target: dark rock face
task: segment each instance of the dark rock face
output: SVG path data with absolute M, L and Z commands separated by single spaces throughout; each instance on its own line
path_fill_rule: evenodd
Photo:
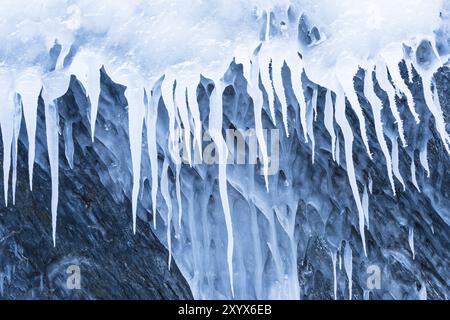
M 61 132 L 59 148 L 59 199 L 56 248 L 52 245 L 50 206 L 51 189 L 45 130 L 44 109 L 43 102 L 39 101 L 36 160 L 34 172 L 33 191 L 29 190 L 27 140 L 25 125 L 22 121 L 18 152 L 16 203 L 5 208 L 3 204 L 0 209 L 0 298 L 11 299 L 185 299 L 192 298 L 189 287 L 175 264 L 168 270 L 168 253 L 151 231 L 149 225 L 138 221 L 138 233 L 133 236 L 131 221 L 131 204 L 125 195 L 127 190 L 108 190 L 105 186 L 105 166 L 110 165 L 114 157 L 98 139 L 91 143 L 90 127 L 87 115 L 88 106 L 78 83 L 72 81 L 69 91 L 58 103 L 59 108 Z M 114 94 L 107 97 L 111 103 L 101 103 L 97 123 L 100 131 L 104 129 L 109 116 L 114 115 L 122 124 L 127 122 L 127 113 L 123 101 L 115 101 L 119 96 Z M 74 164 L 71 169 L 64 153 L 65 146 L 64 138 L 69 139 L 69 133 L 65 130 L 70 124 L 73 130 Z M 72 277 L 70 265 L 79 266 L 81 289 L 70 290 L 67 285 L 68 278 Z M 124 156 L 129 150 L 127 132 L 115 132 L 118 149 L 122 147 Z M 123 180 L 130 181 L 129 170 L 123 170 Z M 107 95 L 113 89 L 104 87 L 113 85 L 107 81 L 103 88 Z M 120 130 L 120 126 L 113 125 L 112 130 Z M 9 203 L 13 204 L 10 191 Z M 123 161 L 121 165 L 127 165 L 127 161 Z

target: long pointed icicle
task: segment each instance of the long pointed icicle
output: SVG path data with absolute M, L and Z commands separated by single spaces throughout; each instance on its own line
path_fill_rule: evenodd
M 433 76 L 431 72 L 419 72 L 422 78 L 425 101 L 427 105 L 435 120 L 436 128 L 439 134 L 444 145 L 444 147 L 448 154 L 450 154 L 450 137 L 446 130 L 444 119 L 437 92 L 436 85 L 434 85 L 434 91 L 431 90 L 431 85 L 433 80 Z
M 352 300 L 352 277 L 353 265 L 352 250 L 349 243 L 347 242 L 345 246 L 344 253 L 344 266 L 347 276 L 348 280 L 349 296 L 349 300 Z
M 156 126 L 158 114 L 158 104 L 160 97 L 160 91 L 156 92 L 155 90 L 150 94 L 150 90 L 148 93 L 149 95 L 147 109 L 147 113 L 145 119 L 146 126 L 147 132 L 147 138 L 148 152 L 150 160 L 152 181 L 151 190 L 152 207 L 153 215 L 153 225 L 156 230 L 156 206 L 158 186 L 158 158 L 156 136 Z
M 390 107 L 392 113 L 394 118 L 397 125 L 400 138 L 403 147 L 406 147 L 407 145 L 405 138 L 403 126 L 403 122 L 401 118 L 396 104 L 395 97 L 396 94 L 394 89 L 389 81 L 387 71 L 387 67 L 384 61 L 380 59 L 376 65 L 376 77 L 381 89 L 387 93 Z
M 165 107 L 168 113 L 169 121 L 169 151 L 172 153 L 173 149 L 174 149 L 176 140 L 175 139 L 175 116 L 174 93 L 174 79 L 171 75 L 166 75 L 162 83 L 161 88 L 162 97 L 164 102 Z M 178 157 L 171 153 L 172 160 L 177 162 Z
M 185 148 L 187 152 L 187 158 L 190 165 L 192 165 L 191 154 L 191 149 L 190 136 L 191 132 L 190 128 L 188 110 L 186 102 L 186 84 L 178 80 L 177 79 L 177 84 L 175 90 L 175 103 L 183 125 L 183 141 Z
M 29 68 L 21 72 L 15 80 L 16 91 L 21 97 L 23 111 L 28 140 L 28 162 L 29 180 L 30 190 L 32 190 L 33 180 L 33 172 L 35 156 L 36 125 L 37 121 L 37 115 L 38 99 L 42 86 L 42 76 L 40 70 L 36 68 Z
M 376 95 L 373 88 L 374 86 L 372 75 L 372 71 L 366 71 L 364 79 L 364 94 L 371 106 L 374 120 L 375 130 L 378 142 L 385 158 L 387 171 L 392 190 L 394 195 L 396 194 L 395 188 L 392 169 L 392 162 L 389 151 L 386 141 L 384 137 L 383 129 L 383 125 L 381 117 L 382 103 Z
M 365 241 L 364 220 L 364 211 L 361 202 L 360 195 L 358 190 L 353 159 L 353 139 L 354 139 L 350 124 L 348 122 L 345 115 L 345 98 L 344 94 L 341 88 L 340 92 L 336 92 L 336 109 L 335 116 L 337 124 L 340 126 L 342 133 L 344 137 L 345 149 L 345 156 L 346 160 L 347 172 L 354 199 L 357 207 L 359 220 L 359 229 L 365 255 L 367 256 L 366 245 Z
M 337 276 L 336 272 L 337 256 L 337 252 L 332 252 L 331 254 L 333 270 L 333 284 L 334 300 L 337 300 Z
M 291 78 L 293 91 L 299 105 L 300 115 L 300 120 L 303 130 L 303 134 L 306 143 L 308 140 L 307 136 L 308 134 L 307 121 L 306 116 L 306 112 L 307 108 L 304 95 L 302 78 L 303 70 L 303 63 L 302 59 L 298 56 L 297 51 L 287 57 L 287 63 L 291 72 Z
M 70 81 L 70 77 L 63 72 L 56 71 L 46 75 L 43 80 L 43 86 L 42 95 L 45 106 L 45 119 L 46 127 L 47 145 L 50 165 L 52 192 L 51 205 L 53 245 L 56 246 L 56 233 L 57 213 L 59 186 L 59 128 L 58 119 L 59 119 L 56 99 L 64 95 L 67 91 Z
M 276 119 L 274 105 L 274 98 L 273 87 L 272 82 L 270 76 L 270 69 L 271 59 L 269 55 L 262 51 L 260 54 L 260 71 L 261 81 L 265 89 L 268 99 L 269 111 L 274 125 L 276 125 Z
M 396 137 L 391 139 L 392 149 L 392 163 L 394 175 L 400 182 L 402 186 L 404 192 L 406 189 L 405 184 L 399 169 L 399 155 L 397 138 Z
M 289 137 L 288 123 L 287 116 L 287 103 L 286 99 L 284 86 L 282 78 L 282 72 L 283 62 L 278 59 L 272 58 L 272 71 L 273 85 L 276 94 L 281 105 L 282 120 L 283 120 L 286 136 Z
M 339 70 L 337 74 L 340 83 L 353 111 L 354 111 L 358 119 L 362 139 L 368 155 L 371 160 L 372 156 L 368 140 L 366 127 L 365 118 L 356 93 L 354 86 L 353 78 L 356 73 L 357 69 L 350 65 L 347 68 Z
M 127 87 L 125 92 L 125 96 L 128 102 L 128 113 L 129 127 L 130 145 L 133 175 L 132 198 L 132 209 L 133 229 L 133 233 L 137 233 L 136 232 L 137 203 L 140 185 L 141 160 L 142 146 L 142 135 L 145 112 L 144 97 L 144 89 L 139 87 L 135 88 Z
M 91 138 L 94 142 L 95 129 L 98 107 L 100 92 L 100 69 L 102 65 L 99 59 L 95 53 L 88 51 L 82 51 L 76 55 L 70 67 L 71 74 L 75 75 L 85 88 L 86 94 L 90 101 L 91 106 L 90 113 Z
M 419 193 L 420 192 L 421 192 L 417 181 L 416 174 L 416 168 L 414 160 L 414 156 L 413 154 L 411 161 L 411 169 L 410 167 L 411 172 L 411 176 L 413 184 Z
M 262 92 L 259 88 L 259 76 L 260 72 L 259 65 L 259 57 L 256 51 L 252 58 L 252 63 L 250 69 L 250 80 L 248 86 L 248 90 L 251 97 L 253 101 L 254 109 L 255 125 L 255 129 L 258 142 L 261 152 L 262 156 L 263 172 L 265 180 L 266 189 L 267 193 L 269 191 L 268 172 L 268 158 L 266 142 L 265 142 L 263 129 L 262 124 L 262 117 L 263 97 Z
M 416 124 L 420 123 L 420 119 L 415 109 L 415 102 L 413 98 L 412 93 L 406 85 L 402 77 L 401 78 L 400 70 L 398 65 L 398 61 L 396 62 L 393 60 L 386 60 L 387 66 L 393 82 L 396 88 L 398 97 L 402 93 L 405 95 L 407 102 L 408 107 L 415 120 Z
M 326 95 L 325 98 L 324 121 L 325 127 L 329 133 L 331 137 L 331 149 L 332 157 L 335 162 L 336 159 L 335 155 L 336 145 L 336 135 L 334 129 L 334 110 L 332 98 L 331 93 L 331 91 L 327 89 Z
M 12 155 L 12 162 L 13 169 L 12 174 L 12 193 L 13 205 L 15 205 L 16 193 L 17 170 L 17 164 L 18 146 L 18 142 L 20 130 L 22 117 L 22 107 L 18 98 L 16 95 L 15 103 L 13 123 L 14 124 L 13 131 Z
M 216 144 L 219 158 L 219 190 L 224 213 L 227 232 L 227 260 L 230 284 L 232 296 L 234 297 L 233 272 L 233 261 L 234 241 L 232 221 L 228 197 L 227 187 L 226 170 L 228 151 L 225 140 L 222 135 L 222 120 L 223 107 L 222 105 L 223 85 L 221 80 L 216 80 L 214 89 L 211 93 L 210 100 L 209 127 L 210 135 L 215 144 Z
M 9 178 L 11 162 L 11 152 L 14 128 L 13 120 L 14 116 L 15 94 L 13 89 L 12 74 L 8 69 L 0 69 L 0 102 L 1 106 L 0 125 L 2 135 L 3 149 L 3 167 L 5 205 L 8 206 L 8 196 Z
M 194 145 L 196 145 L 200 160 L 202 160 L 202 123 L 200 119 L 200 115 L 197 98 L 197 90 L 198 82 L 192 82 L 196 84 L 189 84 L 187 90 L 188 104 L 189 110 L 191 114 L 193 119 L 194 131 Z M 195 152 L 194 154 L 194 160 L 195 158 Z M 195 146 L 194 149 L 195 151 Z
M 169 256 L 168 261 L 169 271 L 171 267 L 172 253 L 171 236 L 171 231 L 172 209 L 172 205 L 171 198 L 169 190 L 168 181 L 168 172 L 169 162 L 166 156 L 164 159 L 161 176 L 161 193 L 165 201 L 167 208 L 167 220 L 166 224 L 167 226 L 166 233 Z

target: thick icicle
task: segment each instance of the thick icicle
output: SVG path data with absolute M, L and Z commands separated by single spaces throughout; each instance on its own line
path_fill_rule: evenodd
M 349 102 L 358 119 L 361 135 L 364 144 L 368 155 L 371 160 L 373 155 L 371 154 L 368 140 L 365 119 L 363 112 L 361 107 L 354 87 L 354 83 L 353 79 L 358 69 L 358 64 L 350 59 L 345 58 L 340 61 L 339 68 L 336 73 L 345 95 Z
M 234 297 L 233 274 L 233 259 L 234 241 L 232 221 L 228 197 L 227 186 L 226 169 L 228 150 L 226 143 L 222 135 L 223 107 L 222 105 L 223 85 L 221 80 L 216 80 L 214 89 L 211 93 L 210 98 L 209 127 L 210 135 L 217 147 L 216 151 L 218 152 L 219 162 L 218 168 L 219 170 L 219 191 L 224 213 L 227 232 L 227 260 L 230 284 L 232 296 Z
M 67 91 L 70 81 L 70 77 L 63 72 L 56 71 L 45 75 L 43 82 L 42 96 L 45 104 L 45 119 L 46 127 L 47 145 L 50 165 L 52 192 L 51 206 L 52 220 L 52 234 L 54 247 L 56 245 L 56 229 L 57 217 L 59 172 L 58 168 L 59 160 L 59 119 L 56 99 L 64 95 Z
M 175 91 L 175 104 L 179 113 L 183 127 L 183 141 L 185 148 L 187 152 L 187 159 L 190 165 L 192 165 L 191 154 L 191 145 L 190 141 L 191 135 L 190 137 L 191 132 L 190 128 L 188 110 L 186 102 L 186 84 L 181 81 L 182 80 L 177 80 Z M 181 207 L 181 202 L 180 205 Z
M 395 86 L 397 91 L 397 95 L 400 96 L 402 92 L 406 98 L 408 107 L 416 122 L 418 124 L 420 123 L 420 119 L 415 109 L 415 103 L 411 92 L 405 83 L 401 76 L 398 64 L 393 61 L 386 60 L 390 75 Z
M 175 116 L 174 93 L 174 85 L 175 79 L 170 75 L 166 74 L 161 86 L 161 92 L 165 107 L 168 113 L 169 121 L 169 150 L 171 153 L 172 160 L 175 162 L 179 160 L 179 155 L 172 154 L 174 149 L 176 140 L 175 139 Z
M 372 75 L 372 71 L 366 71 L 364 79 L 364 94 L 371 106 L 373 115 L 375 128 L 377 139 L 382 151 L 385 158 L 387 171 L 392 190 L 395 196 L 395 188 L 392 169 L 392 163 L 389 151 L 383 132 L 383 125 L 382 121 L 381 116 L 382 105 L 379 99 L 376 95 L 373 88 L 374 86 Z
M 307 107 L 306 117 L 307 129 L 308 135 L 311 141 L 311 143 L 312 163 L 314 164 L 315 158 L 315 140 L 313 127 L 314 117 L 314 106 L 316 102 L 317 104 L 317 89 L 315 89 L 313 94 L 313 98 L 311 102 L 309 103 L 309 107 Z M 314 97 L 315 94 L 315 99 Z
M 197 97 L 197 90 L 198 82 L 191 81 L 188 85 L 187 92 L 188 104 L 189 110 L 191 114 L 193 119 L 194 131 L 194 147 L 196 144 L 200 160 L 202 160 L 202 121 L 201 123 Z M 195 161 L 195 153 L 194 152 L 194 163 Z M 195 146 L 193 151 L 195 152 Z
M 255 128 L 257 139 L 260 149 L 262 156 L 263 174 L 264 174 L 266 189 L 267 193 L 269 191 L 268 172 L 268 159 L 267 148 L 264 136 L 264 133 L 262 125 L 262 117 L 263 97 L 262 92 L 259 88 L 259 77 L 260 73 L 259 64 L 259 54 L 260 46 L 255 51 L 253 55 L 250 70 L 250 79 L 248 85 L 248 91 L 253 101 L 255 122 Z
M 3 149 L 3 166 L 4 188 L 4 196 L 6 207 L 8 204 L 8 197 L 9 177 L 11 162 L 11 152 L 14 130 L 15 94 L 12 79 L 12 72 L 6 68 L 2 68 L 0 71 L 0 101 L 2 110 L 0 116 L 0 126 L 2 135 Z
M 336 159 L 335 155 L 336 145 L 336 135 L 334 129 L 334 110 L 332 98 L 331 93 L 331 91 L 327 89 L 327 90 L 325 98 L 324 121 L 325 127 L 329 133 L 331 137 L 331 149 L 332 157 L 335 162 Z
M 403 122 L 401 118 L 396 104 L 395 97 L 396 93 L 388 78 L 387 67 L 383 60 L 379 59 L 376 65 L 376 77 L 380 86 L 380 88 L 386 92 L 388 96 L 389 105 L 394 118 L 397 125 L 399 134 L 403 147 L 406 147 L 407 145 L 405 138 L 403 126 Z
M 345 149 L 345 154 L 347 170 L 347 173 L 354 198 L 357 206 L 359 221 L 359 229 L 365 255 L 367 256 L 366 245 L 365 241 L 364 220 L 364 211 L 361 203 L 360 196 L 357 185 L 353 160 L 353 134 L 351 128 L 345 115 L 345 97 L 341 89 L 339 92 L 336 92 L 336 107 L 335 118 L 337 123 L 340 127 L 344 137 Z
M 142 135 L 145 112 L 144 97 L 144 89 L 137 87 L 127 87 L 125 94 L 128 104 L 128 109 L 129 131 L 133 178 L 132 201 L 133 234 L 136 232 L 137 203 L 140 185 L 141 160 L 142 146 Z
M 352 254 L 352 250 L 349 243 L 347 241 L 344 251 L 344 267 L 347 275 L 348 281 L 349 296 L 349 300 L 352 300 L 352 273 L 353 267 Z
M 412 227 L 409 228 L 408 241 L 412 254 L 413 258 L 414 261 L 415 257 L 414 240 L 414 228 Z
M 18 96 L 15 97 L 14 112 L 14 116 L 13 120 L 14 124 L 13 133 L 12 156 L 12 164 L 13 168 L 12 175 L 12 193 L 13 205 L 15 205 L 16 186 L 17 176 L 17 162 L 18 146 L 18 142 L 21 124 L 22 116 L 22 107 L 19 100 Z
M 70 67 L 70 73 L 76 76 L 77 79 L 81 82 L 85 89 L 86 95 L 90 100 L 91 107 L 90 112 L 91 138 L 93 142 L 94 140 L 96 119 L 97 117 L 98 107 L 100 92 L 100 69 L 102 65 L 99 58 L 95 53 L 85 50 L 77 53 Z
M 398 146 L 397 137 L 395 137 L 391 139 L 392 149 L 392 163 L 394 176 L 399 180 L 402 185 L 403 189 L 404 192 L 406 188 L 405 184 L 400 172 L 399 167 L 399 157 Z
M 165 201 L 167 208 L 167 222 L 166 220 L 167 229 L 166 233 L 169 256 L 168 261 L 169 271 L 171 267 L 172 253 L 171 236 L 171 231 L 172 209 L 172 205 L 168 182 L 168 172 L 169 162 L 166 156 L 164 159 L 161 176 L 161 193 Z
M 22 71 L 17 77 L 15 82 L 16 92 L 20 94 L 28 140 L 28 162 L 29 180 L 30 190 L 32 190 L 33 173 L 35 154 L 36 126 L 37 118 L 38 98 L 42 88 L 42 78 L 41 71 L 37 68 L 29 68 Z
M 307 108 L 304 95 L 302 78 L 303 70 L 303 62 L 296 51 L 288 55 L 286 59 L 288 65 L 291 72 L 291 79 L 293 91 L 299 105 L 300 116 L 300 120 L 303 130 L 303 134 L 306 143 L 308 140 L 307 136 L 308 134 L 307 121 L 306 116 Z
M 281 105 L 282 120 L 283 120 L 286 136 L 289 137 L 288 125 L 287 116 L 287 103 L 286 99 L 284 86 L 282 78 L 282 69 L 284 61 L 277 58 L 272 58 L 272 72 L 273 86 L 276 94 Z
M 261 81 L 264 87 L 267 94 L 268 100 L 269 111 L 274 125 L 276 125 L 276 119 L 274 105 L 274 98 L 273 87 L 270 75 L 270 69 L 271 59 L 269 55 L 265 52 L 264 47 L 260 55 L 260 73 Z
M 157 202 L 158 180 L 158 158 L 156 136 L 156 126 L 158 114 L 158 103 L 161 96 L 160 90 L 155 90 L 155 88 L 152 92 L 148 91 L 148 98 L 147 111 L 145 119 L 146 126 L 147 132 L 147 138 L 148 152 L 150 160 L 151 170 L 152 183 L 151 188 L 151 195 L 152 203 L 153 225 L 156 230 L 156 215 L 157 213 L 156 208 Z

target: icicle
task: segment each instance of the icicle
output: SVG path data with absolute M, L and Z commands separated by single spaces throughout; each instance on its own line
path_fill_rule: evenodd
M 262 92 L 259 88 L 259 76 L 260 72 L 259 67 L 259 54 L 260 46 L 255 51 L 252 58 L 252 63 L 250 69 L 250 80 L 248 84 L 248 91 L 253 101 L 255 122 L 255 128 L 257 139 L 260 149 L 262 156 L 263 174 L 264 174 L 266 189 L 267 193 L 269 191 L 268 172 L 268 157 L 266 143 L 264 138 L 264 134 L 262 124 L 262 117 L 263 97 Z
M 137 203 L 140 185 L 141 160 L 142 144 L 142 135 L 145 112 L 144 97 L 144 88 L 135 87 L 127 87 L 125 94 L 128 104 L 128 111 L 130 146 L 132 165 L 133 176 L 132 199 L 133 234 L 136 232 Z
M 317 119 L 317 109 L 318 93 L 319 89 L 318 86 L 316 86 L 313 88 L 312 103 L 312 104 L 314 112 L 314 121 L 318 120 Z
M 418 184 L 416 176 L 416 169 L 414 160 L 414 156 L 411 160 L 411 175 L 413 184 L 419 192 L 421 192 L 419 187 Z
M 40 70 L 37 68 L 30 68 L 22 71 L 15 80 L 16 92 L 20 94 L 28 139 L 28 160 L 29 180 L 30 190 L 32 190 L 33 173 L 35 154 L 35 148 L 37 115 L 38 99 L 42 86 L 42 76 Z
M 183 142 L 185 146 L 187 153 L 187 160 L 192 167 L 191 153 L 191 149 L 190 136 L 191 133 L 189 121 L 188 110 L 186 102 L 186 84 L 177 79 L 177 84 L 175 90 L 175 104 L 179 113 L 183 126 Z
M 373 155 L 371 154 L 367 136 L 365 119 L 363 113 L 362 109 L 355 91 L 353 79 L 358 69 L 358 64 L 351 60 L 345 59 L 340 60 L 339 69 L 336 73 L 345 95 L 349 102 L 358 119 L 362 139 L 366 149 L 368 155 L 371 160 Z M 344 114 L 345 117 L 345 111 Z M 353 134 L 352 137 L 353 140 Z
M 441 106 L 440 107 L 439 97 L 437 92 L 436 85 L 434 85 L 434 91 L 431 90 L 432 80 L 433 75 L 432 72 L 423 72 L 419 72 L 422 78 L 425 101 L 427 105 L 435 120 L 435 124 L 447 153 L 450 154 L 450 137 L 447 133 Z
M 393 194 L 396 195 L 393 176 L 392 167 L 392 163 L 387 144 L 384 137 L 383 130 L 383 124 L 381 119 L 381 115 L 382 105 L 379 99 L 376 95 L 374 91 L 374 85 L 372 75 L 372 71 L 366 71 L 364 82 L 364 94 L 371 106 L 373 115 L 376 134 L 378 142 L 379 143 L 385 158 L 387 171 Z
M 202 121 L 201 123 L 197 97 L 197 90 L 198 82 L 192 81 L 188 85 L 187 89 L 188 105 L 191 114 L 192 114 L 194 129 L 194 145 L 197 145 L 197 151 L 200 157 L 200 160 L 202 160 Z M 195 160 L 195 155 L 194 158 Z
M 15 205 L 16 186 L 17 176 L 17 160 L 18 146 L 18 142 L 21 124 L 22 116 L 22 107 L 19 100 L 19 98 L 16 94 L 15 101 L 15 105 L 14 118 L 13 120 L 14 124 L 13 133 L 12 156 L 13 165 L 12 180 L 12 189 L 13 205 Z
M 171 235 L 171 230 L 172 210 L 172 206 L 168 183 L 168 172 L 169 162 L 166 156 L 164 159 L 161 176 L 161 193 L 163 197 L 167 207 L 167 229 L 166 234 L 169 254 L 168 262 L 169 268 L 170 271 L 171 265 L 172 256 Z
M 307 128 L 308 135 L 311 141 L 312 163 L 313 164 L 314 164 L 315 158 L 315 142 L 313 126 L 314 116 L 314 98 L 311 103 L 309 105 L 306 116 Z M 316 92 L 315 90 L 316 94 L 317 96 L 317 90 Z M 317 102 L 317 98 L 316 96 L 316 100 Z
M 175 126 L 175 117 L 174 94 L 174 80 L 173 76 L 166 74 L 161 86 L 161 92 L 165 107 L 168 113 L 169 121 L 169 151 L 173 151 L 175 144 L 175 132 L 174 134 Z M 171 154 L 172 160 L 176 162 L 178 160 L 178 156 Z
M 231 214 L 229 204 L 227 189 L 226 167 L 227 161 L 228 151 L 225 140 L 222 135 L 222 118 L 223 114 L 222 105 L 223 85 L 221 80 L 216 80 L 214 89 L 211 93 L 210 98 L 209 127 L 210 135 L 217 147 L 216 151 L 218 152 L 219 162 L 219 190 L 224 213 L 227 232 L 227 261 L 229 273 L 231 292 L 234 298 L 233 273 L 233 258 L 234 242 L 232 222 Z
M 5 205 L 8 206 L 8 197 L 9 177 L 11 162 L 11 151 L 14 132 L 15 95 L 15 93 L 13 89 L 12 74 L 8 69 L 2 68 L 0 71 L 0 100 L 2 111 L 0 115 L 0 126 L 2 135 L 3 149 L 3 166 L 4 188 Z
M 342 253 L 340 252 L 338 252 L 338 259 L 339 269 L 341 272 L 342 268 Z
M 348 280 L 349 298 L 349 300 L 352 300 L 352 272 L 353 268 L 352 263 L 353 263 L 352 258 L 352 250 L 349 243 L 347 241 L 344 251 L 344 265 Z
M 380 59 L 377 63 L 376 68 L 376 77 L 380 86 L 380 88 L 386 92 L 388 96 L 389 105 L 394 118 L 397 125 L 399 134 L 403 147 L 406 147 L 407 145 L 404 134 L 403 123 L 402 118 L 401 120 L 400 114 L 396 105 L 395 96 L 395 91 L 388 79 L 387 68 L 385 62 Z
M 340 165 L 340 143 L 339 138 L 340 137 L 336 136 L 336 156 L 335 156 L 337 164 Z
M 422 166 L 426 172 L 428 178 L 429 176 L 430 178 L 430 171 L 428 162 L 427 149 L 427 143 L 426 142 L 422 150 L 420 150 L 419 155 L 419 159 Z
M 74 146 L 73 142 L 72 129 L 72 123 L 70 122 L 66 122 L 65 124 L 63 133 L 65 145 L 65 155 L 71 169 L 73 169 L 74 164 L 73 163 Z
M 179 229 L 181 229 L 182 215 L 183 209 L 182 211 L 182 206 L 181 189 L 180 178 L 181 164 L 175 164 L 176 168 L 176 174 L 175 178 L 176 186 L 176 195 L 177 199 L 178 215 L 178 221 Z
M 267 94 L 268 100 L 269 111 L 272 119 L 273 124 L 276 125 L 276 119 L 274 105 L 274 98 L 273 87 L 272 82 L 270 76 L 270 69 L 271 59 L 269 55 L 263 50 L 260 54 L 260 73 L 261 81 L 264 87 Z
M 59 160 L 59 129 L 58 112 L 56 99 L 64 95 L 67 91 L 70 81 L 70 77 L 63 72 L 56 71 L 45 75 L 43 82 L 42 98 L 43 98 L 45 106 L 45 121 L 46 125 L 47 145 L 50 165 L 52 192 L 51 206 L 52 220 L 52 227 L 53 245 L 56 246 L 56 229 L 57 217 L 59 172 L 58 168 Z
M 373 181 L 371 176 L 369 173 L 369 182 L 368 186 L 370 194 L 372 194 L 373 188 Z
M 281 105 L 282 118 L 284 125 L 286 136 L 289 137 L 288 125 L 287 114 L 287 104 L 282 76 L 282 69 L 284 61 L 280 61 L 279 59 L 272 58 L 272 72 L 273 86 L 276 94 Z
M 303 62 L 296 51 L 288 55 L 286 59 L 288 65 L 291 72 L 291 79 L 293 91 L 299 105 L 300 115 L 300 120 L 303 130 L 303 134 L 306 143 L 308 140 L 307 136 L 308 132 L 306 114 L 307 107 L 304 96 L 302 77 L 303 71 Z
M 369 229 L 369 199 L 366 185 L 364 185 L 364 189 L 362 199 L 362 203 L 364 214 L 365 222 L 366 220 L 367 229 Z
M 353 134 L 351 128 L 345 115 L 345 97 L 341 89 L 340 91 L 336 92 L 336 107 L 335 118 L 337 123 L 340 127 L 344 136 L 346 164 L 347 168 L 347 173 L 352 191 L 355 202 L 357 207 L 359 219 L 359 229 L 365 255 L 367 256 L 366 246 L 365 242 L 364 221 L 364 210 L 363 210 L 357 185 L 353 160 Z
M 337 252 L 332 252 L 331 254 L 333 269 L 333 280 L 334 296 L 334 300 L 337 300 L 337 279 L 336 268 Z
M 415 260 L 415 256 L 414 241 L 414 228 L 412 227 L 409 228 L 408 241 L 413 257 L 413 260 Z
M 397 91 L 397 95 L 400 96 L 402 92 L 405 96 L 407 101 L 407 105 L 417 124 L 421 123 L 420 122 L 420 118 L 415 109 L 415 102 L 413 98 L 412 93 L 406 85 L 402 77 L 401 76 L 398 64 L 398 60 L 397 62 L 386 60 L 388 69 L 389 69 L 389 73 L 395 86 Z
M 146 126 L 147 132 L 147 138 L 148 152 L 150 160 L 151 170 L 152 183 L 151 188 L 151 192 L 153 220 L 153 225 L 156 230 L 156 215 L 157 213 L 156 208 L 157 202 L 158 180 L 158 158 L 156 136 L 156 128 L 158 113 L 158 105 L 161 94 L 159 90 L 157 91 L 154 89 L 152 92 L 148 90 L 148 100 L 147 111 L 145 119 Z
M 48 150 L 50 165 L 51 176 L 52 192 L 51 208 L 52 216 L 52 231 L 53 241 L 54 247 L 56 244 L 56 228 L 57 216 L 58 194 L 58 182 L 59 178 L 58 161 L 59 157 L 58 134 L 58 121 L 57 106 L 55 102 L 45 103 L 45 113 L 47 141 Z
M 396 137 L 391 139 L 392 149 L 392 164 L 393 168 L 394 176 L 399 180 L 403 187 L 403 191 L 405 191 L 405 184 L 400 172 L 399 167 L 399 163 L 398 144 L 397 139 Z
M 100 92 L 100 69 L 102 65 L 98 56 L 92 52 L 84 50 L 85 51 L 78 52 L 73 61 L 70 67 L 70 73 L 76 76 L 79 81 L 81 82 L 85 89 L 86 95 L 90 100 L 91 105 L 90 112 L 91 138 L 94 142 L 96 120 L 98 111 L 98 107 Z
M 331 91 L 327 89 L 326 95 L 325 98 L 324 121 L 325 127 L 329 133 L 331 137 L 331 150 L 333 161 L 336 161 L 336 155 L 335 157 L 336 147 L 336 137 L 334 129 L 334 110 L 332 98 L 331 93 Z

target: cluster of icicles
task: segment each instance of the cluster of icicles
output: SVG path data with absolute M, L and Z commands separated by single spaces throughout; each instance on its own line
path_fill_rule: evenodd
M 147 82 L 131 68 L 124 67 L 116 68 L 103 64 L 101 55 L 83 48 L 75 57 L 69 68 L 58 67 L 53 71 L 44 74 L 38 66 L 17 71 L 7 66 L 0 67 L 0 90 L 1 108 L 0 122 L 3 146 L 4 197 L 7 205 L 10 168 L 12 164 L 12 198 L 14 203 L 15 195 L 18 136 L 23 113 L 29 142 L 28 156 L 30 190 L 32 185 L 38 97 L 42 96 L 45 106 L 45 119 L 52 188 L 51 212 L 53 241 L 55 246 L 58 198 L 58 110 L 56 100 L 65 94 L 69 86 L 70 76 L 74 75 L 82 84 L 91 103 L 90 115 L 92 139 L 94 139 L 96 118 L 100 91 L 100 70 L 102 66 L 114 81 L 126 86 L 125 94 L 129 109 L 129 134 L 133 175 L 132 203 L 133 231 L 136 232 L 136 214 L 140 180 L 142 129 L 146 125 L 152 178 L 151 193 L 153 214 L 157 212 L 157 193 L 159 187 L 168 207 L 167 232 L 168 248 L 171 252 L 171 222 L 172 218 L 168 180 L 168 162 L 164 161 L 159 186 L 156 131 L 158 101 L 162 98 L 169 117 L 169 135 L 168 148 L 171 158 L 176 164 L 178 178 L 182 163 L 174 160 L 180 157 L 173 147 L 180 141 L 186 144 L 188 162 L 192 165 L 191 152 L 194 147 L 202 150 L 202 128 L 196 92 L 199 80 L 185 79 L 169 72 L 153 84 Z M 416 59 L 414 46 L 411 55 L 405 55 L 400 44 L 400 48 L 392 47 L 370 62 L 341 64 L 324 83 L 316 83 L 327 88 L 324 119 L 324 123 L 331 139 L 331 152 L 333 159 L 339 163 L 339 140 L 333 124 L 335 120 L 343 135 L 346 167 L 359 218 L 359 228 L 365 254 L 367 255 L 365 241 L 364 226 L 369 221 L 367 188 L 361 196 L 358 190 L 353 161 L 352 149 L 354 137 L 351 126 L 345 115 L 346 98 L 357 115 L 363 142 L 370 158 L 372 157 L 366 133 L 365 120 L 354 87 L 353 78 L 359 66 L 365 69 L 364 94 L 372 108 L 377 139 L 386 161 L 386 167 L 392 191 L 395 195 L 394 176 L 406 188 L 398 167 L 399 155 L 397 137 L 391 139 L 391 152 L 385 139 L 381 117 L 382 102 L 374 92 L 373 71 L 380 86 L 388 95 L 390 108 L 395 119 L 401 144 L 406 146 L 401 117 L 395 102 L 395 96 L 405 95 L 411 113 L 418 124 L 420 120 L 415 108 L 413 97 L 400 73 L 398 62 L 405 60 L 411 82 L 413 66 L 422 78 L 425 101 L 435 120 L 437 130 L 448 153 L 450 144 L 436 90 L 433 75 L 442 64 L 433 44 L 436 61 L 424 67 Z M 271 119 L 275 123 L 275 98 L 280 102 L 284 129 L 288 135 L 287 105 L 284 82 L 281 71 L 285 63 L 289 68 L 293 90 L 299 106 L 301 124 L 305 141 L 311 141 L 314 149 L 314 136 L 307 112 L 302 82 L 303 71 L 309 77 L 308 66 L 296 46 L 280 49 L 273 43 L 264 41 L 249 55 L 235 55 L 235 63 L 242 64 L 248 92 L 253 101 L 257 139 L 262 155 L 261 161 L 265 178 L 266 190 L 271 190 L 267 174 L 268 162 L 267 149 L 262 127 L 263 91 L 267 94 Z M 227 231 L 227 258 L 230 286 L 233 295 L 233 230 L 230 207 L 228 202 L 226 157 L 228 152 L 222 132 L 222 95 L 226 84 L 222 78 L 213 79 L 215 86 L 210 96 L 209 133 L 216 145 L 219 158 L 218 175 L 220 195 Z M 429 175 L 426 145 L 420 152 L 420 162 Z M 180 223 L 182 211 L 179 180 L 176 184 Z M 414 160 L 410 162 L 413 185 L 419 190 L 415 176 Z M 318 91 L 316 87 L 312 99 L 312 104 L 316 113 Z M 332 97 L 332 90 L 336 96 L 334 104 Z M 185 131 L 175 130 L 182 127 Z M 264 88 L 259 87 L 260 80 Z

